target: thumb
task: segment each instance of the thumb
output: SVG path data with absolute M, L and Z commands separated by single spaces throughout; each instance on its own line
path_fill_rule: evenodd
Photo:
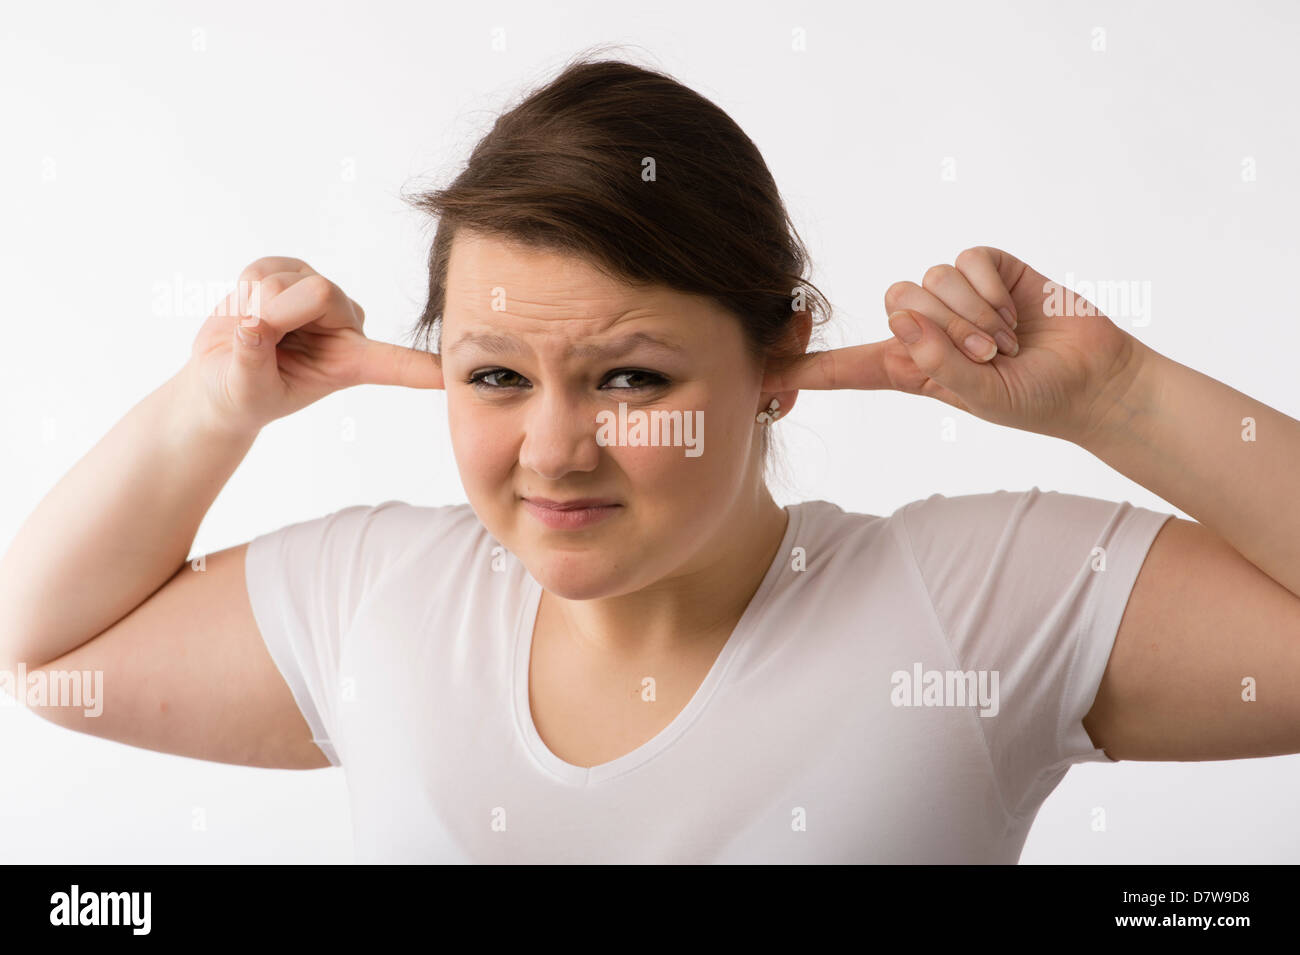
M 275 342 L 269 328 L 258 318 L 247 316 L 241 318 L 234 328 L 233 360 L 236 373 L 247 378 L 255 378 L 265 373 L 268 364 L 274 367 Z
M 989 377 L 998 375 L 989 362 L 977 363 L 960 351 L 944 329 L 920 312 L 902 308 L 889 316 L 889 326 L 906 348 L 917 369 L 933 381 L 938 388 L 923 387 L 923 392 L 933 392 L 932 396 L 953 404 L 951 397 L 959 398 L 956 406 L 966 408 L 986 403 L 995 387 Z

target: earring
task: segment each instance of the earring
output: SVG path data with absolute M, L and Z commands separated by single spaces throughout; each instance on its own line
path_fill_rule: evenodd
M 779 401 L 774 397 L 765 411 L 759 413 L 756 417 L 756 421 L 761 424 L 769 425 L 779 417 L 781 413 L 779 409 Z

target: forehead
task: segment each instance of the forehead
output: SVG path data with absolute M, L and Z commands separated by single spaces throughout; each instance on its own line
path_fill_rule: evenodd
M 453 240 L 446 275 L 446 317 L 501 314 L 528 319 L 548 319 L 590 321 L 613 321 L 636 314 L 697 312 L 709 306 L 703 299 L 655 284 L 634 284 L 610 275 L 589 261 L 571 253 L 538 248 L 514 241 L 459 229 Z

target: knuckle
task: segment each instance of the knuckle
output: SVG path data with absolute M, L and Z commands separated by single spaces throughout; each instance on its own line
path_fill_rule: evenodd
M 982 327 L 990 328 L 996 331 L 1000 330 L 1009 332 L 1009 334 L 1014 334 L 1007 329 L 1006 324 L 996 310 L 988 302 L 983 302 L 980 308 L 977 316 L 978 322 Z
M 913 283 L 906 281 L 894 282 L 886 291 L 885 296 L 885 302 L 888 309 L 893 311 L 902 306 L 903 299 L 914 285 Z
M 945 330 L 951 339 L 958 344 L 964 341 L 965 337 L 974 332 L 980 331 L 977 325 L 971 321 L 959 315 L 955 315 L 946 323 Z
M 266 269 L 267 258 L 259 258 L 246 266 L 239 274 L 239 281 L 244 282 L 259 281 L 267 274 Z
M 336 286 L 328 279 L 318 274 L 312 274 L 301 280 L 307 295 L 307 300 L 313 308 L 326 308 L 336 296 Z
M 955 270 L 953 266 L 945 264 L 938 264 L 927 270 L 923 279 L 923 287 L 930 289 L 944 281 L 951 272 Z
M 264 256 L 257 259 L 245 267 L 241 272 L 239 277 L 240 281 L 255 281 L 277 272 L 289 270 L 306 271 L 314 274 L 314 270 L 305 262 L 294 257 L 276 256 Z
M 249 279 L 250 283 L 254 283 L 259 287 L 264 298 L 269 298 L 283 290 L 286 286 L 283 280 L 274 273 L 258 275 Z
M 987 258 L 987 254 L 986 247 L 980 246 L 968 248 L 959 253 L 955 261 L 956 264 L 959 268 L 964 265 L 969 266 L 977 264 L 983 261 Z

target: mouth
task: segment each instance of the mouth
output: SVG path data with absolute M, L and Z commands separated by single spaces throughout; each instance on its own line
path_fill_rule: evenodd
M 622 505 L 608 498 L 587 498 L 559 501 L 537 497 L 522 498 L 523 505 L 541 524 L 551 529 L 570 530 L 588 527 L 612 516 L 622 509 Z

